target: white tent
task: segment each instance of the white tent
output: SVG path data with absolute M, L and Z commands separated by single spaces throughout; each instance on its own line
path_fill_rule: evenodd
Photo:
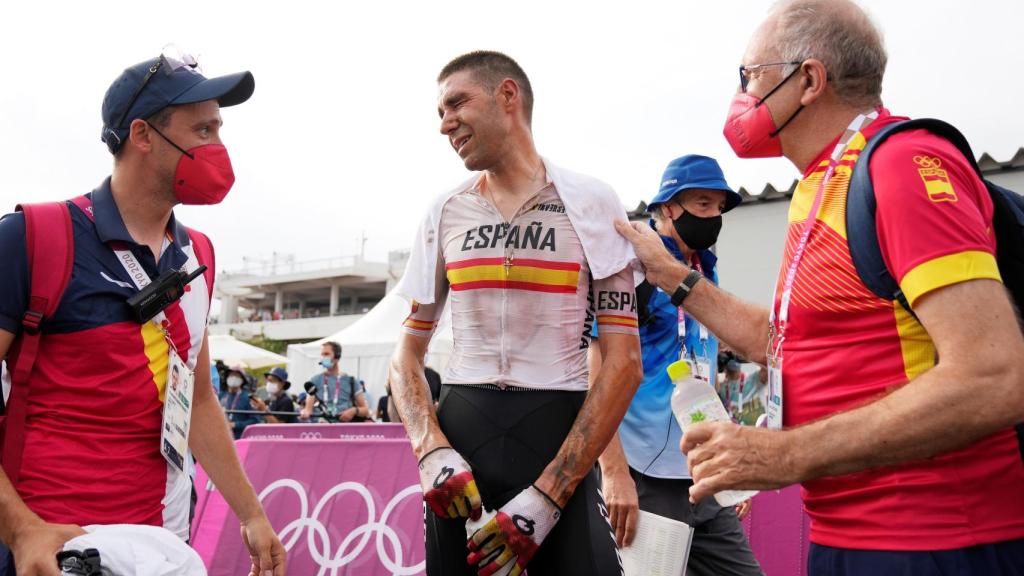
M 322 343 L 329 341 L 337 342 L 343 347 L 341 370 L 363 380 L 370 396 L 375 400 L 384 394 L 388 365 L 402 329 L 402 324 L 409 313 L 410 307 L 407 301 L 393 293 L 389 293 L 363 317 L 339 332 L 325 338 L 307 343 L 289 345 L 287 350 L 289 379 L 298 392 L 302 390 L 303 383 L 316 373 L 322 370 L 318 365 Z M 439 324 L 430 345 L 426 360 L 427 365 L 442 373 L 451 353 L 453 341 L 450 322 L 445 317 Z
M 228 335 L 209 335 L 209 341 L 210 357 L 211 361 L 222 360 L 226 365 L 231 366 L 241 363 L 246 367 L 256 369 L 288 363 L 288 358 L 238 340 Z

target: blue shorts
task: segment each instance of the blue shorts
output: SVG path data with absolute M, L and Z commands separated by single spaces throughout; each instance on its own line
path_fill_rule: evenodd
M 950 550 L 930 551 L 887 551 L 843 549 L 811 544 L 808 560 L 808 576 L 1024 576 L 1024 539 L 1009 541 Z

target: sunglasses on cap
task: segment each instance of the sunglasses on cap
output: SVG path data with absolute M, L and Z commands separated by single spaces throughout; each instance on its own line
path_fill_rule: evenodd
M 163 49 L 159 58 L 150 68 L 140 84 L 133 93 L 114 128 L 123 128 L 123 124 L 133 106 L 144 89 L 155 74 L 159 71 L 169 75 L 181 69 L 189 69 L 201 74 L 201 70 L 197 58 L 182 51 L 175 44 L 167 44 Z

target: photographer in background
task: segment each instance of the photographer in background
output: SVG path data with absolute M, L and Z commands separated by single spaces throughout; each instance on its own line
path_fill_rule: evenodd
M 372 417 L 362 385 L 356 378 L 341 372 L 340 363 L 343 348 L 336 342 L 325 342 L 322 346 L 319 364 L 323 369 L 322 373 L 313 375 L 309 380 L 316 386 L 316 396 L 326 405 L 328 410 L 336 415 L 339 422 L 362 422 Z M 312 395 L 307 395 L 304 406 L 300 413 L 300 419 L 307 421 L 311 418 L 314 410 L 315 400 Z

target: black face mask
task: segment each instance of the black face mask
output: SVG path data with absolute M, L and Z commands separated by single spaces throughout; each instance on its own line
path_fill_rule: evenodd
M 680 216 L 673 221 L 673 225 L 681 240 L 691 249 L 700 250 L 708 249 L 715 244 L 722 226 L 722 215 L 704 218 L 696 216 L 684 210 Z

